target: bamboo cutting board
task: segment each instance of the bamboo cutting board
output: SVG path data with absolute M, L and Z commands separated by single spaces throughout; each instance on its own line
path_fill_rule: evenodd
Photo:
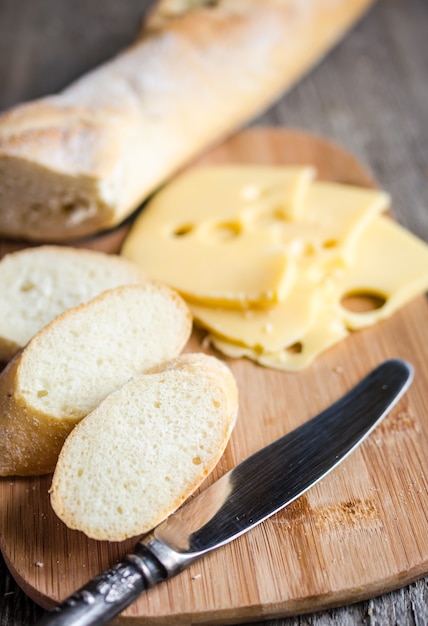
M 223 459 L 202 488 L 255 451 L 304 422 L 344 394 L 374 367 L 387 358 L 398 357 L 410 360 L 416 371 L 413 385 L 388 418 L 351 457 L 297 501 L 233 543 L 218 550 L 173 579 L 141 597 L 113 623 L 129 625 L 233 624 L 301 613 L 358 601 L 405 585 L 428 572 L 428 477 L 425 470 L 428 456 L 428 314 L 426 299 L 421 296 L 383 323 L 355 334 L 324 354 L 308 369 L 295 375 L 261 368 L 246 360 L 228 360 L 240 387 L 240 411 L 237 425 Z M 116 545 L 93 541 L 76 531 L 70 531 L 53 515 L 47 495 L 51 477 L 0 480 L 0 545 L 9 568 L 19 584 L 37 603 L 49 608 L 133 548 L 134 539 Z M 254 128 L 236 136 L 199 159 L 199 163 L 240 162 L 302 164 L 315 164 L 321 178 L 369 186 L 375 184 L 369 174 L 347 153 L 326 141 L 298 132 Z M 203 334 L 196 330 L 186 350 L 203 350 Z M 0 251 L 8 249 L 4 241 Z

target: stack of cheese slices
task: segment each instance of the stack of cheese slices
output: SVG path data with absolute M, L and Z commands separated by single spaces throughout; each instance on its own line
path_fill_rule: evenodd
M 384 214 L 389 205 L 389 196 L 382 191 L 316 180 L 316 172 L 310 167 L 297 167 L 228 165 L 193 168 L 183 173 L 157 194 L 138 219 L 126 241 L 122 251 L 124 256 L 138 263 L 148 276 L 161 280 L 178 290 L 187 301 L 197 322 L 208 330 L 208 340 L 223 353 L 232 357 L 247 357 L 269 367 L 295 371 L 307 366 L 322 352 L 354 331 L 376 323 L 428 288 L 428 246 Z

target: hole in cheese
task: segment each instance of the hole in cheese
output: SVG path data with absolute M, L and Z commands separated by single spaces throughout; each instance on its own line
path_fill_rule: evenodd
M 379 309 L 386 304 L 386 298 L 379 294 L 361 291 L 362 292 L 350 292 L 345 294 L 342 298 L 340 303 L 343 308 L 354 313 L 362 313 Z
M 303 351 L 303 344 L 299 341 L 300 342 L 295 342 L 295 343 L 291 345 L 286 348 L 286 351 L 291 354 L 301 354 Z
M 242 225 L 236 221 L 231 222 L 225 222 L 216 224 L 213 228 L 211 234 L 218 240 L 227 240 L 232 239 L 240 235 L 242 231 Z
M 183 224 L 178 226 L 178 227 L 174 229 L 173 234 L 176 237 L 182 237 L 188 235 L 192 232 L 194 228 L 192 224 Z

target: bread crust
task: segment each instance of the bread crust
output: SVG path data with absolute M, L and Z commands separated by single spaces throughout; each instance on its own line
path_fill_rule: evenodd
M 68 437 L 61 451 L 50 489 L 52 507 L 60 519 L 70 528 L 80 530 L 93 539 L 108 541 L 121 541 L 147 532 L 175 511 L 198 487 L 217 464 L 226 447 L 235 424 L 238 411 L 238 390 L 235 379 L 227 366 L 215 357 L 200 353 L 188 353 L 161 364 L 132 379 L 117 392 L 112 394 L 81 422 Z M 180 413 L 181 407 L 181 415 L 173 426 L 180 427 L 180 435 L 161 414 Z M 160 413 L 154 420 L 150 414 L 154 396 Z M 154 431 L 151 421 L 160 424 L 157 437 L 153 438 Z M 118 413 L 124 416 L 123 422 L 115 429 Z M 199 450 L 198 463 L 192 462 L 192 456 L 197 455 Z M 205 445 L 200 445 L 201 435 Z M 171 408 L 168 401 L 175 403 Z
M 59 94 L 17 106 L 0 116 L 0 171 L 6 184 L 0 184 L 0 234 L 38 241 L 64 241 L 92 234 L 116 225 L 133 212 L 146 197 L 195 155 L 257 115 L 317 62 L 343 35 L 375 0 L 263 0 L 218 0 L 218 2 L 161 2 L 156 5 L 136 43 L 113 59 L 79 79 Z
M 96 407 L 94 392 L 98 396 L 103 388 L 99 401 L 126 381 L 129 377 L 164 361 L 167 355 L 171 358 L 179 354 L 186 344 L 192 330 L 192 320 L 190 312 L 183 300 L 165 285 L 151 281 L 138 285 L 126 285 L 106 291 L 88 302 L 66 310 L 39 331 L 27 345 L 8 365 L 0 375 L 0 476 L 17 475 L 25 476 L 51 473 L 54 469 L 61 448 L 67 436 L 75 426 L 89 411 L 83 408 L 92 404 L 91 410 Z M 75 386 L 78 370 L 86 371 L 82 349 L 82 341 L 89 343 L 88 333 L 94 332 L 96 326 L 103 323 L 103 312 L 111 309 L 115 299 L 119 308 L 135 306 L 135 299 L 128 299 L 126 294 L 145 290 L 151 298 L 151 289 L 160 295 L 163 303 L 169 301 L 171 306 L 165 307 L 164 317 L 176 316 L 175 325 L 180 330 L 171 341 L 171 333 L 165 329 L 165 337 L 159 337 L 149 354 L 142 336 L 131 335 L 136 347 L 135 358 L 130 364 L 128 356 L 122 359 L 121 354 L 127 352 L 132 353 L 130 345 L 111 347 L 112 337 L 117 334 L 122 337 L 116 325 L 109 319 L 113 326 L 92 353 L 95 359 L 100 355 L 100 361 L 108 361 L 111 353 L 115 360 L 114 381 L 107 362 L 105 370 L 102 363 L 96 362 L 97 371 L 89 372 L 98 380 L 95 391 L 80 388 L 76 391 L 76 404 L 67 404 L 67 394 L 60 394 L 60 403 L 56 402 L 55 410 L 38 398 L 52 393 L 63 384 Z M 133 323 L 144 328 L 144 311 L 132 309 L 132 317 L 126 312 L 117 323 L 122 326 Z M 60 365 L 58 354 L 47 353 L 46 345 L 51 346 L 54 338 L 56 352 L 64 351 L 64 359 Z M 53 363 L 53 369 L 43 364 L 39 369 L 37 363 L 48 360 Z M 80 396 L 90 398 L 79 407 Z M 145 328 L 146 336 L 152 332 L 150 328 Z M 85 387 L 86 375 L 80 381 Z M 107 386 L 103 385 L 105 377 L 108 381 Z M 126 376 L 122 371 L 126 365 Z M 56 377 L 53 384 L 50 377 Z
M 16 382 L 19 378 L 20 360 L 19 353 L 8 365 L 0 377 L 0 414 L 1 418 L 0 457 L 0 476 L 17 475 L 40 475 L 52 472 L 55 466 L 59 452 L 67 436 L 81 418 L 70 418 L 59 420 L 30 406 L 23 397 L 15 393 Z

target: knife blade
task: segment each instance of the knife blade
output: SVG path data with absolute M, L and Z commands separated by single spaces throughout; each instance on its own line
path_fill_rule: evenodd
M 142 540 L 137 542 L 133 553 L 126 556 L 121 562 L 97 576 L 37 622 L 37 626 L 88 626 L 105 624 L 122 611 L 143 592 L 179 573 L 201 557 L 235 539 L 295 500 L 334 469 L 363 441 L 391 410 L 410 386 L 413 378 L 413 367 L 401 359 L 390 359 L 377 367 L 344 396 L 322 412 L 293 431 L 252 455 L 223 476 L 207 489 L 184 505 Z

